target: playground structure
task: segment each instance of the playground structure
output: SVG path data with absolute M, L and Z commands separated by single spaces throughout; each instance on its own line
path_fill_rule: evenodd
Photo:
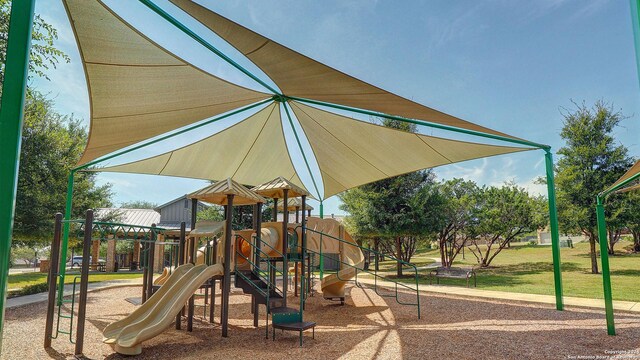
M 209 165 L 185 159 L 216 157 L 220 161 L 223 151 L 231 149 L 228 142 L 217 140 L 240 139 L 231 131 L 214 134 L 201 153 L 185 148 L 138 162 L 94 170 L 160 174 L 207 179 L 222 179 L 231 177 L 243 184 L 255 185 L 275 176 L 286 176 L 298 186 L 302 185 L 295 169 L 287 159 L 288 149 L 282 138 L 272 135 L 283 132 L 272 119 L 280 120 L 280 108 L 284 110 L 319 199 L 322 218 L 322 200 L 349 188 L 410 171 L 482 157 L 533 149 L 544 150 L 545 156 L 557 310 L 563 310 L 560 254 L 551 150 L 549 146 L 516 138 L 442 113 L 410 101 L 339 72 L 259 35 L 195 3 L 184 0 L 171 1 L 245 55 L 274 80 L 279 89 L 275 89 L 242 67 L 150 0 L 139 0 L 142 4 L 269 91 L 264 93 L 235 86 L 203 72 L 165 50 L 136 30 L 99 1 L 68 0 L 64 3 L 80 48 L 92 102 L 91 137 L 82 159 L 70 175 L 64 220 L 58 214 L 51 264 L 61 263 L 59 268 L 51 267 L 49 305 L 45 346 L 61 331 L 53 332 L 53 316 L 57 304 L 59 321 L 64 295 L 65 265 L 59 258 L 65 255 L 72 225 L 81 223 L 71 219 L 74 176 L 78 171 L 90 171 L 92 166 L 236 114 L 266 106 L 243 121 L 247 128 L 269 128 L 271 136 L 256 135 L 250 139 L 255 144 L 268 139 L 271 153 L 250 147 L 236 149 L 243 161 L 225 167 L 215 161 Z M 346 235 L 333 236 L 306 226 L 304 212 L 301 223 L 291 235 L 300 239 L 298 243 L 282 240 L 280 270 L 270 262 L 262 263 L 262 246 L 269 247 L 261 238 L 274 235 L 256 227 L 254 240 L 239 234 L 240 247 L 232 254 L 233 235 L 231 226 L 224 227 L 224 261 L 230 262 L 234 256 L 240 257 L 248 270 L 223 266 L 202 274 L 225 278 L 223 293 L 228 297 L 231 271 L 252 290 L 255 304 L 258 294 L 265 295 L 268 308 L 277 284 L 268 271 L 282 276 L 282 301 L 286 308 L 289 262 L 294 262 L 293 273 L 299 276 L 301 306 L 298 313 L 271 313 L 284 322 L 297 316 L 301 323 L 305 296 L 310 290 L 311 273 L 305 263 L 316 258 L 323 262 L 324 238 L 329 237 L 348 249 L 354 246 Z M 2 124 L 12 124 L 9 130 L 0 134 L 19 134 L 19 121 L 4 121 L 22 118 L 28 52 L 34 1 L 28 0 L 13 6 L 2 105 Z M 497 147 L 417 135 L 407 136 L 372 128 L 368 125 L 315 108 L 310 105 L 396 120 L 526 147 Z M 117 225 L 94 222 L 89 211 L 84 221 L 83 264 L 79 290 L 76 347 L 81 352 L 87 289 L 89 244 L 101 227 L 113 228 Z M 322 287 L 330 298 L 341 298 L 343 282 L 357 277 L 362 262 L 353 248 L 340 262 L 346 268 L 324 278 L 321 267 Z M 324 188 L 321 195 L 301 145 L 291 113 L 295 113 L 316 157 Z M 142 241 L 144 258 L 153 259 L 157 234 L 164 229 L 153 228 L 144 230 L 150 235 Z M 146 260 L 142 298 L 145 302 L 152 297 L 153 271 Z M 386 138 L 391 144 L 378 153 L 360 142 L 339 136 L 350 132 L 358 134 L 379 149 Z M 5 175 L 13 189 L 1 199 L 3 208 L 9 209 L 15 195 L 15 173 L 14 169 Z M 165 286 L 185 270 L 178 263 L 163 276 Z M 167 244 L 180 254 L 188 252 L 184 230 L 178 243 Z M 10 240 L 11 211 L 1 222 L 2 237 Z M 7 142 L 11 157 L 17 160 L 19 145 L 19 136 Z M 175 88 L 188 89 L 193 98 L 176 98 Z M 283 235 L 289 235 L 287 207 L 284 207 Z M 418 140 L 440 153 L 441 159 L 421 148 Z M 8 255 L 10 242 L 2 240 L 0 252 Z M 342 164 L 336 164 L 335 152 L 347 154 Z M 318 254 L 305 241 L 313 242 L 318 236 Z M 300 248 L 299 257 L 289 254 L 288 249 Z M 6 269 L 2 269 L 2 286 L 6 286 Z M 242 271 L 256 272 L 256 280 Z M 206 249 L 219 251 L 215 242 Z M 608 271 L 604 272 L 606 297 Z M 135 348 L 135 344 L 127 342 L 125 348 Z M 227 215 L 234 203 L 227 202 Z M 282 203 L 289 204 L 284 191 Z M 135 89 L 139 94 L 119 90 Z M 408 153 L 415 156 L 403 162 Z M 376 169 L 364 169 L 365 163 Z M 181 295 L 174 302 L 182 302 Z
M 83 236 L 83 263 L 81 276 L 75 280 L 70 299 L 65 299 L 64 293 L 57 291 L 57 281 L 64 283 L 65 275 L 57 274 L 61 236 L 62 216 L 56 215 L 56 229 L 49 278 L 50 289 L 44 347 L 50 347 L 59 334 L 66 334 L 73 341 L 73 315 L 76 303 L 75 284 L 79 278 L 77 327 L 75 337 L 76 354 L 82 354 L 89 268 L 88 247 L 95 239 L 115 238 L 119 241 L 132 241 L 131 236 L 143 244 L 142 256 L 144 273 L 141 299 L 142 305 L 128 316 L 107 326 L 103 331 L 104 343 L 111 345 L 119 353 L 127 355 L 141 354 L 143 342 L 161 333 L 173 323 L 180 329 L 183 315 L 186 309 L 187 331 L 192 331 L 195 305 L 195 292 L 202 287 L 211 293 L 211 298 L 205 292 L 205 305 L 209 304 L 209 321 L 214 322 L 216 281 L 220 281 L 222 286 L 222 301 L 220 305 L 222 337 L 228 336 L 229 299 L 232 273 L 235 286 L 251 297 L 254 317 L 254 327 L 258 327 L 259 305 L 263 305 L 266 323 L 265 333 L 268 338 L 270 319 L 272 330 L 279 329 L 299 332 L 301 347 L 303 331 L 316 328 L 314 322 L 304 320 L 305 300 L 312 294 L 315 283 L 315 271 L 319 272 L 320 290 L 325 299 L 344 302 L 346 282 L 357 281 L 358 272 L 374 274 L 377 292 L 379 279 L 395 283 L 395 300 L 402 304 L 417 306 L 417 316 L 420 317 L 417 269 L 411 264 L 402 263 L 413 268 L 415 279 L 415 288 L 363 269 L 364 257 L 363 250 L 371 251 L 358 245 L 336 219 L 307 218 L 305 211 L 301 212 L 301 223 L 261 222 L 261 206 L 267 200 L 256 193 L 259 192 L 274 198 L 282 197 L 286 204 L 290 194 L 301 199 L 302 209 L 306 204 L 307 193 L 284 179 L 279 178 L 250 190 L 228 178 L 189 195 L 196 206 L 199 200 L 225 206 L 225 222 L 196 222 L 188 235 L 183 222 L 178 242 L 157 241 L 165 229 L 153 227 L 152 229 L 93 221 L 93 212 L 89 210 L 85 219 L 70 222 L 79 225 L 77 232 Z M 234 205 L 252 205 L 254 209 L 254 229 L 233 230 L 232 209 Z M 154 280 L 154 251 L 165 251 L 164 246 L 170 246 L 171 264 Z M 296 269 L 293 284 L 300 302 L 297 307 L 291 307 L 288 300 L 289 263 Z M 402 303 L 399 299 L 398 286 L 415 291 L 416 303 Z M 324 263 L 327 258 L 341 264 L 334 273 L 325 270 Z M 69 328 L 61 329 L 62 319 L 68 319 Z M 69 303 L 71 308 L 67 316 L 63 305 Z M 289 219 L 286 208 L 283 219 Z M 387 255 L 392 260 L 401 261 Z

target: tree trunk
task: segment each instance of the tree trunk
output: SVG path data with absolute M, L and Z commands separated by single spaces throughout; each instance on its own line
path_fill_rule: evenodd
M 591 235 L 589 237 L 590 246 L 591 264 L 592 270 L 592 274 L 599 274 L 597 260 L 596 245 L 596 241 L 595 236 Z
M 618 239 L 617 232 L 612 230 L 608 230 L 608 254 L 611 255 L 615 255 L 614 247 L 617 242 Z
M 640 252 L 640 232 L 633 231 L 632 233 L 633 235 L 634 244 L 633 248 L 635 252 Z
M 402 257 L 401 240 L 401 236 L 400 238 L 399 236 L 395 238 L 396 246 L 396 250 L 397 256 L 396 254 L 397 259 L 401 259 Z M 397 262 L 397 276 L 400 277 L 403 275 L 402 268 L 402 264 L 399 262 Z

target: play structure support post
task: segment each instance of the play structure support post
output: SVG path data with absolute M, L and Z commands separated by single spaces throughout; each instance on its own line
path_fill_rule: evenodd
M 198 204 L 198 199 L 191 199 L 191 224 L 190 228 L 191 230 L 195 229 L 197 220 Z
M 260 272 L 260 264 L 261 258 L 260 254 L 261 244 L 261 235 L 262 213 L 262 203 L 258 202 L 255 206 L 254 223 L 254 229 L 256 233 L 256 237 L 254 246 L 256 250 L 254 250 L 255 254 L 255 267 L 254 271 Z M 253 305 L 254 323 L 254 327 L 258 327 L 259 321 L 259 304 L 253 296 Z
M 323 202 L 321 199 L 319 206 L 319 216 L 322 220 L 324 217 Z
M 56 213 L 55 218 L 54 233 L 51 247 L 49 272 L 48 277 L 48 281 L 49 287 L 48 294 L 47 315 L 45 329 L 44 348 L 46 349 L 51 347 L 51 338 L 53 329 L 54 315 L 55 310 L 58 269 L 58 264 L 60 257 L 61 231 L 62 227 L 62 221 L 63 215 L 60 213 Z
M 554 272 L 554 278 L 556 302 L 556 310 L 563 310 L 563 293 L 561 269 L 560 247 L 558 218 L 557 213 L 555 189 L 553 155 L 548 147 L 545 151 L 546 174 L 548 194 L 549 212 L 550 228 L 552 244 L 552 253 Z
M 301 222 L 299 220 L 299 216 L 300 208 L 301 207 L 297 206 L 295 208 L 295 220 L 296 218 L 295 222 L 297 223 Z
M 223 337 L 228 337 L 228 326 L 229 308 L 230 286 L 231 249 L 233 206 L 234 194 L 227 194 L 227 201 L 225 218 L 226 218 L 224 251 L 224 262 L 222 304 L 221 314 L 222 334 Z
M 282 247 L 283 261 L 283 286 L 282 290 L 283 296 L 283 306 L 286 307 L 287 305 L 288 273 L 288 234 L 288 211 L 287 207 L 288 201 L 288 189 L 283 189 L 283 243 Z
M 255 206 L 256 211 L 255 212 L 255 227 L 254 227 L 257 237 L 255 243 L 255 248 L 258 250 L 254 251 L 255 253 L 255 263 L 257 267 L 256 271 L 260 271 L 260 257 L 261 241 L 258 240 L 261 238 L 262 213 L 262 203 L 258 202 Z
M 278 211 L 277 210 L 278 200 L 277 198 L 273 198 L 273 212 L 272 217 L 273 217 L 272 221 L 275 222 L 277 222 L 277 215 Z
M 606 221 L 603 202 L 603 197 L 597 195 L 597 219 L 598 233 L 600 248 L 601 265 L 602 271 L 604 296 L 607 327 L 607 331 L 608 335 L 616 335 L 615 329 L 611 282 L 610 275 L 609 256 L 608 258 L 607 238 Z
M 306 220 L 304 210 L 303 209 L 302 215 L 302 221 L 301 226 L 302 230 L 301 239 L 301 253 L 300 258 L 301 268 L 300 291 L 300 322 L 304 321 L 303 320 L 303 312 L 306 299 L 307 291 L 309 289 L 305 286 L 306 272 L 310 270 L 305 268 L 305 256 L 307 248 L 306 224 Z M 306 194 L 301 196 L 302 210 L 306 205 Z
M 82 258 L 80 290 L 79 296 L 76 337 L 75 350 L 75 355 L 80 356 L 83 351 L 84 332 L 85 328 L 86 308 L 88 285 L 88 281 L 90 262 L 90 251 L 92 243 L 93 222 L 94 216 L 93 210 L 89 209 L 86 214 L 84 229 L 83 249 Z
M 153 279 L 155 260 L 155 252 L 157 234 L 155 229 L 156 225 L 155 223 L 151 225 L 151 230 L 149 248 L 149 255 L 148 270 L 147 274 L 148 278 L 147 283 L 147 299 L 149 299 L 153 292 Z
M 180 266 L 184 264 L 185 247 L 186 229 L 186 223 L 181 221 L 180 228 L 180 232 L 178 244 L 178 265 Z M 175 328 L 176 330 L 180 330 L 181 326 L 182 310 L 176 315 Z
M 141 256 L 141 264 L 143 272 L 143 279 L 141 301 L 142 305 L 146 302 L 147 298 L 147 282 L 148 278 L 147 274 L 148 268 L 148 243 L 145 239 L 142 243 L 142 252 L 143 256 Z
M 4 320 L 4 311 L 7 289 L 14 215 L 15 211 L 15 200 L 19 167 L 22 127 L 24 111 L 24 104 L 27 85 L 27 74 L 35 0 L 12 1 L 7 46 L 0 110 L 0 146 L 2 153 L 0 160 L 0 285 L 0 353 L 2 349 L 2 331 Z

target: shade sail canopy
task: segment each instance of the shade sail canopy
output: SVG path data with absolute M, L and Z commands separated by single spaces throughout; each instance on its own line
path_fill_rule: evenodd
M 640 172 L 640 160 L 638 160 L 633 166 L 604 192 L 609 192 L 614 191 L 621 187 L 625 185 L 624 183 L 630 180 L 634 177 L 638 178 L 637 177 Z M 633 190 L 630 188 L 622 190 L 627 191 Z M 639 186 L 631 186 L 636 188 Z
M 292 101 L 291 106 L 308 139 L 319 166 L 324 185 L 324 197 L 326 198 L 351 188 L 378 180 L 418 170 L 472 159 L 528 150 L 533 148 L 509 147 L 481 144 L 440 138 L 402 131 L 345 117 Z
M 210 203 L 220 205 L 228 205 L 228 195 L 234 195 L 233 201 L 233 205 L 249 205 L 267 202 L 264 198 L 229 178 L 203 188 L 188 195 L 189 198 L 201 200 Z
M 285 95 L 305 98 L 370 110 L 415 119 L 419 119 L 442 124 L 487 133 L 511 137 L 511 136 L 458 118 L 417 103 L 384 90 L 341 72 L 286 47 L 230 20 L 190 0 L 169 0 L 174 4 L 196 19 L 238 50 L 248 58 L 276 83 Z
M 242 184 L 254 186 L 282 176 L 296 188 L 306 193 L 305 187 L 297 174 L 288 152 L 284 137 L 278 104 L 273 103 L 244 120 L 224 130 L 202 140 L 178 149 L 146 159 L 116 166 L 94 169 L 98 171 L 150 174 L 213 180 L 232 178 Z
M 284 190 L 287 190 L 288 197 L 295 197 L 306 196 L 310 195 L 308 191 L 298 186 L 292 182 L 282 177 L 278 177 L 263 184 L 258 185 L 251 189 L 253 191 L 263 196 L 271 198 L 284 198 Z
M 64 2 L 78 45 L 89 91 L 91 119 L 88 143 L 79 164 L 83 164 L 114 151 L 192 123 L 269 97 L 269 95 L 232 84 L 199 69 L 164 49 L 129 25 L 99 1 L 75 0 L 65 0 Z
M 302 203 L 301 198 L 289 198 L 288 200 L 288 204 L 287 209 L 291 211 L 296 211 L 294 210 L 299 209 L 302 207 Z M 280 212 L 284 209 L 283 205 L 280 201 L 277 208 Z M 307 203 L 305 207 L 305 210 L 313 210 L 314 208 Z

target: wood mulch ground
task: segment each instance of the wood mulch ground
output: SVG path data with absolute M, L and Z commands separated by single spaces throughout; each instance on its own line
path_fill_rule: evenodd
M 305 319 L 318 322 L 314 341 L 310 332 L 305 333 L 304 347 L 298 347 L 297 333 L 277 333 L 276 341 L 265 339 L 264 318 L 262 314 L 259 328 L 253 328 L 249 296 L 240 294 L 236 288 L 231 298 L 229 338 L 221 338 L 220 326 L 196 319 L 193 332 L 177 331 L 172 327 L 157 337 L 144 343 L 141 359 L 281 359 L 285 358 L 308 359 L 425 359 L 566 359 L 590 356 L 605 358 L 613 351 L 626 352 L 627 358 L 640 359 L 640 314 L 617 314 L 618 337 L 606 336 L 604 311 L 581 309 L 559 312 L 549 306 L 479 299 L 463 298 L 427 293 L 421 296 L 422 319 L 417 319 L 416 307 L 398 305 L 393 298 L 380 297 L 374 290 L 351 287 L 345 306 L 324 300 L 319 295 L 309 298 Z M 53 341 L 53 349 L 46 351 L 42 348 L 46 305 L 41 303 L 6 311 L 2 359 L 62 359 L 71 357 L 74 348 L 64 336 Z M 95 359 L 118 359 L 123 358 L 101 342 L 101 330 L 109 323 L 128 315 L 135 307 L 124 299 L 139 296 L 138 286 L 90 292 L 85 342 L 85 356 Z M 411 301 L 406 295 L 402 300 Z

